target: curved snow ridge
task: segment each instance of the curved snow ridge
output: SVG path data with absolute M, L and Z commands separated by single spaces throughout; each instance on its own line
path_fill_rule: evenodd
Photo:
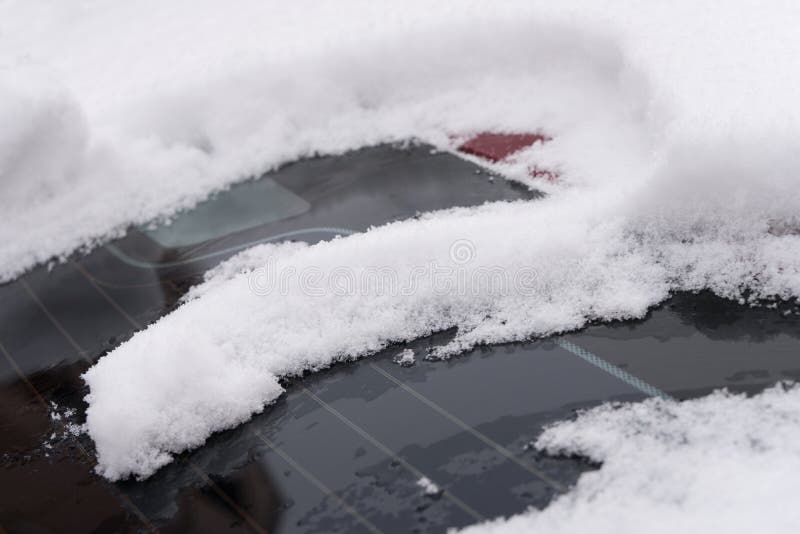
M 794 235 L 774 236 L 743 216 L 702 216 L 684 233 L 671 228 L 641 234 L 648 218 L 623 216 L 611 198 L 599 203 L 596 196 L 574 191 L 536 201 L 501 202 L 428 214 L 417 220 L 394 223 L 360 234 L 307 246 L 295 244 L 263 245 L 246 251 L 209 273 L 208 281 L 193 290 L 183 305 L 105 356 L 83 376 L 90 389 L 87 428 L 98 449 L 98 472 L 111 479 L 149 476 L 176 453 L 198 446 L 212 433 L 240 423 L 282 394 L 278 379 L 377 352 L 391 343 L 409 340 L 455 326 L 459 330 L 451 344 L 435 349 L 433 356 L 446 357 L 480 344 L 519 340 L 579 328 L 589 321 L 640 317 L 675 290 L 707 288 L 730 298 L 800 295 L 800 239 Z M 743 225 L 728 225 L 729 217 Z
M 582 475 L 575 487 L 541 511 L 533 509 L 519 515 L 469 527 L 459 532 L 474 534 L 505 534 L 526 532 L 622 534 L 646 531 L 654 534 L 680 532 L 727 533 L 769 532 L 779 534 L 796 532 L 800 521 L 800 511 L 794 503 L 800 484 L 795 474 L 800 468 L 800 387 L 779 385 L 752 397 L 719 391 L 703 398 L 679 402 L 653 399 L 633 404 L 601 406 L 579 414 L 576 420 L 561 422 L 545 430 L 536 443 L 536 447 L 550 454 L 579 455 L 603 464 L 599 470 Z

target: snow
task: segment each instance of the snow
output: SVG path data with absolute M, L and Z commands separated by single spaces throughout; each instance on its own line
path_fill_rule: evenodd
M 438 5 L 419 0 L 392 4 L 354 0 L 323 6 L 315 2 L 240 2 L 236 8 L 210 0 L 161 2 L 146 0 L 133 6 L 118 2 L 58 2 L 8 0 L 0 4 L 0 203 L 5 225 L 0 226 L 0 281 L 11 279 L 36 264 L 121 234 L 128 225 L 148 222 L 194 204 L 212 192 L 304 155 L 339 152 L 381 142 L 421 138 L 445 146 L 451 133 L 500 128 L 523 129 L 542 124 L 557 128 L 558 108 L 590 111 L 609 101 L 600 94 L 586 102 L 589 86 L 605 94 L 617 93 L 615 76 L 625 70 L 612 43 L 593 34 L 534 20 L 531 8 L 518 3 L 486 10 L 487 3 L 476 0 Z M 536 102 L 520 110 L 519 101 Z M 554 54 L 562 66 L 552 68 Z
M 403 367 L 407 367 L 415 365 L 416 360 L 414 351 L 410 349 L 403 349 L 393 360 L 394 362 Z
M 580 455 L 602 464 L 599 470 L 582 475 L 575 487 L 541 511 L 533 509 L 508 519 L 500 519 L 461 530 L 466 534 L 502 534 L 522 532 L 574 533 L 591 531 L 598 533 L 638 533 L 644 529 L 655 534 L 673 532 L 733 533 L 768 532 L 777 534 L 796 532 L 800 519 L 800 511 L 792 502 L 800 487 L 794 474 L 800 467 L 800 388 L 779 385 L 751 398 L 719 391 L 705 398 L 681 402 L 653 399 L 640 403 L 601 406 L 582 413 L 573 421 L 561 422 L 547 429 L 535 443 L 538 448 L 551 454 Z
M 83 375 L 90 389 L 86 425 L 97 446 L 100 473 L 112 479 L 128 475 L 147 476 L 170 459 L 171 454 L 200 445 L 210 433 L 241 423 L 282 393 L 278 379 L 378 351 L 390 344 L 414 339 L 438 330 L 458 327 L 457 336 L 433 354 L 445 357 L 481 343 L 517 340 L 577 328 L 594 319 L 639 317 L 673 290 L 705 285 L 724 295 L 748 287 L 751 297 L 794 291 L 800 269 L 800 244 L 795 236 L 778 237 L 741 227 L 733 241 L 717 227 L 643 239 L 640 229 L 627 229 L 625 217 L 608 218 L 608 206 L 575 191 L 538 202 L 491 203 L 476 209 L 456 208 L 314 245 L 264 245 L 248 250 L 210 273 L 207 282 L 194 290 L 181 307 L 119 346 Z M 500 265 L 511 289 L 485 284 L 458 284 L 458 280 L 482 280 L 482 273 L 493 272 Z M 475 256 L 467 262 L 453 254 L 451 244 L 463 241 L 468 234 Z M 362 284 L 376 268 L 385 268 L 386 283 Z M 357 284 L 343 294 L 336 280 L 345 271 Z M 565 198 L 584 215 L 580 218 L 563 208 Z M 553 240 L 554 231 L 534 233 L 531 228 L 558 228 L 558 241 Z M 445 277 L 420 275 L 420 265 Z M 781 265 L 781 270 L 765 271 L 761 265 Z M 757 270 L 763 274 L 756 282 L 750 274 Z
M 540 167 L 557 167 L 571 184 L 604 183 L 635 185 L 661 174 L 665 186 L 681 189 L 695 180 L 669 165 L 716 151 L 732 168 L 751 159 L 754 170 L 784 163 L 793 168 L 798 113 L 792 101 L 800 86 L 795 57 L 797 5 L 778 1 L 768 10 L 758 3 L 740 1 L 721 10 L 715 3 L 679 2 L 653 6 L 630 1 L 517 1 L 497 3 L 475 0 L 446 3 L 345 1 L 323 7 L 314 2 L 239 2 L 236 9 L 212 0 L 159 2 L 67 2 L 8 0 L 0 4 L 0 206 L 5 218 L 0 230 L 0 280 L 9 280 L 32 266 L 120 234 L 127 226 L 163 217 L 196 203 L 209 193 L 306 154 L 340 152 L 369 144 L 415 137 L 446 147 L 450 134 L 473 131 L 545 129 L 556 141 L 521 158 L 536 160 Z M 506 173 L 523 178 L 528 165 L 523 160 Z M 700 161 L 696 170 L 702 176 L 715 176 Z
M 240 2 L 235 9 L 214 1 L 64 2 L 6 0 L 0 6 L 0 124 L 0 280 L 10 280 L 36 264 L 120 235 L 128 225 L 166 217 L 219 189 L 304 155 L 339 152 L 375 143 L 415 138 L 448 148 L 454 132 L 542 130 L 554 138 L 497 167 L 508 177 L 533 183 L 526 171 L 533 164 L 559 172 L 559 184 L 534 182 L 550 194 L 546 199 L 448 210 L 317 245 L 268 245 L 249 250 L 213 272 L 177 309 L 107 355 L 84 375 L 89 388 L 87 428 L 98 449 L 98 471 L 109 479 L 150 475 L 179 452 L 198 446 L 214 432 L 242 423 L 281 394 L 280 378 L 373 353 L 383 347 L 455 326 L 458 336 L 433 354 L 445 357 L 480 343 L 516 340 L 579 328 L 588 321 L 639 317 L 674 291 L 708 288 L 722 296 L 752 301 L 800 296 L 799 106 L 800 6 L 796 3 L 681 1 L 657 4 L 629 0 L 402 2 Z M 344 296 L 329 282 L 342 270 L 363 281 L 374 267 L 388 267 L 406 292 L 364 285 Z M 457 284 L 500 270 L 507 291 L 479 284 L 474 292 Z M 263 274 L 305 273 L 265 296 Z M 417 274 L 419 266 L 445 267 L 452 285 Z M 463 263 L 450 253 L 455 243 L 471 245 L 473 253 Z
M 433 482 L 427 477 L 422 477 L 417 481 L 417 485 L 421 488 L 426 496 L 437 496 L 441 493 L 441 489 Z

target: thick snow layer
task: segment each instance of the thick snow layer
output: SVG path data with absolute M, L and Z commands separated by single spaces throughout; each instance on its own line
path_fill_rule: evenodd
M 620 0 L 521 0 L 497 3 L 484 0 L 379 2 L 348 0 L 333 3 L 244 0 L 234 8 L 216 1 L 58 2 L 46 0 L 6 0 L 0 4 L 0 125 L 0 280 L 10 279 L 32 265 L 121 233 L 128 224 L 145 222 L 191 205 L 217 189 L 303 155 L 321 152 L 335 153 L 368 144 L 415 137 L 446 146 L 449 134 L 469 131 L 545 129 L 557 139 L 534 154 L 540 167 L 556 167 L 570 184 L 617 182 L 630 188 L 662 175 L 662 188 L 691 191 L 697 179 L 726 180 L 706 159 L 711 156 L 732 170 L 749 164 L 749 180 L 763 181 L 762 173 L 795 169 L 800 83 L 796 2 L 776 0 L 766 10 L 760 2 L 741 0 L 726 3 L 682 1 L 657 4 Z M 506 172 L 524 177 L 525 162 Z M 721 189 L 715 181 L 705 192 Z
M 625 79 L 627 68 L 615 43 L 601 34 L 538 17 L 522 2 L 499 6 L 476 0 L 441 4 L 422 1 L 388 3 L 350 0 L 323 5 L 312 1 L 278 2 L 247 0 L 232 7 L 216 1 L 68 2 L 10 0 L 0 3 L 0 168 L 0 281 L 12 278 L 30 266 L 121 233 L 128 224 L 145 222 L 194 204 L 212 191 L 310 153 L 334 153 L 381 142 L 419 137 L 444 146 L 452 133 L 491 129 L 527 129 L 545 124 L 555 132 L 579 116 L 634 113 L 642 104 L 637 83 Z
M 754 397 L 717 392 L 707 397 L 680 403 L 655 398 L 638 404 L 606 405 L 581 413 L 575 421 L 559 423 L 545 431 L 536 442 L 537 447 L 552 454 L 580 455 L 602 464 L 599 470 L 582 475 L 575 487 L 541 512 L 533 509 L 520 515 L 474 526 L 460 532 L 472 534 L 504 534 L 525 532 L 622 534 L 646 531 L 656 534 L 678 532 L 733 533 L 769 532 L 776 534 L 797 532 L 800 521 L 800 509 L 794 505 L 794 497 L 800 490 L 800 482 L 794 474 L 800 469 L 800 389 L 777 386 Z
M 708 288 L 732 299 L 800 296 L 799 107 L 800 5 L 793 1 L 755 2 L 678 1 L 658 4 L 627 0 L 402 2 L 342 1 L 333 3 L 241 1 L 236 7 L 212 1 L 64 2 L 5 0 L 0 7 L 0 278 L 9 279 L 35 264 L 119 234 L 127 225 L 169 215 L 213 191 L 302 155 L 340 152 L 363 145 L 415 137 L 446 147 L 455 132 L 545 130 L 554 141 L 528 150 L 501 169 L 510 177 L 524 179 L 531 164 L 556 170 L 562 179 L 545 200 L 451 210 L 315 246 L 259 247 L 220 268 L 178 309 L 106 356 L 85 375 L 90 388 L 87 427 L 98 448 L 100 472 L 110 478 L 150 474 L 177 452 L 200 445 L 212 432 L 241 423 L 281 393 L 278 378 L 354 357 L 443 328 L 459 327 L 457 339 L 438 352 L 443 356 L 474 345 L 578 328 L 588 320 L 637 317 L 674 290 Z M 319 282 L 344 271 L 358 277 L 378 266 L 391 267 L 401 284 L 414 279 L 413 291 L 381 291 L 373 285 L 345 295 Z M 459 281 L 499 270 L 508 290 L 449 291 L 415 272 L 428 265 L 449 267 Z M 266 296 L 260 270 L 307 275 Z
M 448 327 L 460 328 L 453 342 L 437 351 L 442 357 L 481 343 L 514 340 L 576 328 L 594 319 L 639 317 L 674 290 L 709 286 L 719 294 L 735 297 L 748 287 L 751 297 L 797 294 L 800 277 L 800 238 L 765 234 L 762 226 L 731 227 L 718 221 L 704 221 L 686 229 L 644 233 L 640 223 L 629 228 L 629 218 L 611 214 L 611 198 L 601 202 L 580 192 L 567 192 L 538 202 L 492 203 L 476 209 L 457 208 L 315 245 L 264 245 L 248 250 L 209 273 L 207 284 L 195 288 L 182 306 L 111 352 L 84 375 L 90 388 L 87 424 L 97 447 L 100 472 L 112 479 L 132 473 L 144 477 L 169 460 L 169 454 L 199 445 L 212 432 L 240 423 L 282 393 L 277 379 L 377 351 L 392 342 L 410 340 Z

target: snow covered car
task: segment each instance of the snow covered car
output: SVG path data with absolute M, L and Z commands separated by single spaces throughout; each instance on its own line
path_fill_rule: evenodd
M 39 267 L 0 288 L 0 329 L 3 462 L 0 487 L 0 524 L 10 532 L 115 530 L 302 532 L 437 532 L 545 506 L 598 464 L 578 456 L 546 452 L 532 446 L 548 424 L 571 418 L 576 411 L 610 401 L 701 397 L 722 386 L 737 392 L 758 392 L 777 380 L 799 378 L 800 326 L 774 311 L 746 307 L 705 293 L 676 295 L 641 321 L 593 325 L 579 332 L 540 340 L 477 347 L 451 358 L 438 358 L 436 350 L 453 339 L 451 330 L 383 348 L 366 360 L 343 361 L 314 374 L 281 379 L 286 392 L 244 424 L 217 433 L 141 481 L 127 476 L 113 483 L 94 474 L 96 446 L 82 431 L 87 388 L 80 376 L 100 357 L 175 308 L 207 271 L 244 249 L 262 243 L 328 240 L 433 210 L 478 205 L 487 201 L 537 198 L 537 192 L 495 176 L 471 160 L 414 143 L 401 146 L 374 146 L 340 156 L 305 159 L 221 192 L 166 224 L 131 229 L 126 236 L 61 264 Z M 496 148 L 497 138 L 462 145 L 469 157 L 496 159 L 519 147 Z M 626 470 L 647 470 L 633 458 Z

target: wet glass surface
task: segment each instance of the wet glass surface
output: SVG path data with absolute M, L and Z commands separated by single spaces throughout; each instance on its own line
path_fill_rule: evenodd
M 179 214 L 166 224 L 159 225 L 154 228 L 143 228 L 144 233 L 162 248 L 172 248 L 187 247 L 205 242 L 302 214 L 310 209 L 309 203 L 267 176 L 257 180 L 247 181 L 219 194 L 214 195 L 192 209 Z
M 800 377 L 800 329 L 795 318 L 775 310 L 751 309 L 707 295 L 678 295 L 640 322 L 593 326 L 578 333 L 549 340 L 480 348 L 448 361 L 426 361 L 429 348 L 445 343 L 453 333 L 445 332 L 286 383 L 288 393 L 245 425 L 213 436 L 203 447 L 185 454 L 147 480 L 110 484 L 91 473 L 94 460 L 91 441 L 65 433 L 65 424 L 82 421 L 84 386 L 79 376 L 96 359 L 174 307 L 178 299 L 210 267 L 248 245 L 272 240 L 299 239 L 311 242 L 439 208 L 534 196 L 525 189 L 491 177 L 456 157 L 415 146 L 369 148 L 336 158 L 319 158 L 296 163 L 269 175 L 269 179 L 305 202 L 304 209 L 276 218 L 231 220 L 209 240 L 166 249 L 144 232 L 133 230 L 125 238 L 48 270 L 42 266 L 0 289 L 0 383 L 3 466 L 0 472 L 0 525 L 10 532 L 141 531 L 190 532 L 435 532 L 535 506 L 543 507 L 592 466 L 577 459 L 545 457 L 528 446 L 547 423 L 572 416 L 575 410 L 609 400 L 638 400 L 654 393 L 689 398 L 722 386 L 753 393 L 779 380 Z M 393 361 L 407 347 L 415 351 L 416 364 L 404 368 Z M 417 482 L 424 477 L 436 483 L 441 492 L 427 495 Z

